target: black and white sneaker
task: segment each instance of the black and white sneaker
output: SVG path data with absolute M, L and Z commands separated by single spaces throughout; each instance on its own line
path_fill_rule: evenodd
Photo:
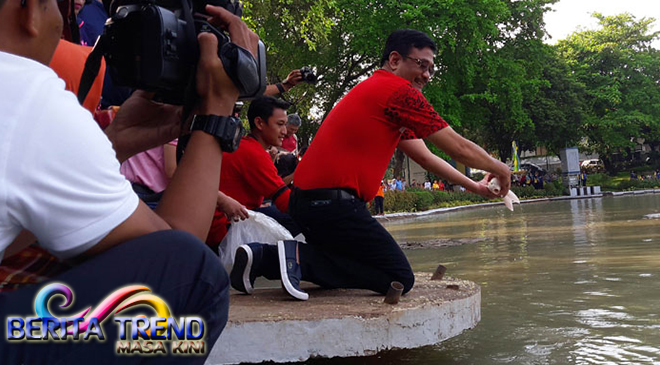
M 297 249 L 298 241 L 278 241 L 278 254 L 281 278 L 283 287 L 288 294 L 299 300 L 308 300 L 308 294 L 301 290 L 300 286 L 301 276 L 301 270 L 297 258 Z
M 263 251 L 262 243 L 250 243 L 239 246 L 236 252 L 235 257 L 234 265 L 230 274 L 230 280 L 232 288 L 247 294 L 252 294 L 254 289 L 253 286 L 257 276 L 256 269 L 259 265 L 262 257 Z

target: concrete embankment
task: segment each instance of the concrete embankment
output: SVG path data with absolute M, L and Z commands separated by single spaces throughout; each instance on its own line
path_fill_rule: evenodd
M 438 208 L 420 212 L 406 212 L 388 213 L 382 216 L 376 216 L 375 218 L 379 220 L 401 219 L 421 217 L 431 215 L 462 210 L 477 209 L 496 206 L 500 206 L 505 209 L 503 202 L 499 201 L 493 202 L 443 208 Z M 549 198 L 528 199 L 522 200 L 521 198 L 521 204 L 537 203 L 542 202 L 565 200 L 586 199 L 600 198 L 612 196 L 637 195 L 646 194 L 656 194 L 660 193 L 660 189 L 647 189 L 645 190 L 640 190 L 616 192 L 602 192 L 597 194 L 576 196 L 561 196 Z M 514 211 L 516 206 L 514 203 Z

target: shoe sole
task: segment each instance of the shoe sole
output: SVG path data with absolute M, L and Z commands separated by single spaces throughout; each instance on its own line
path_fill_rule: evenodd
M 305 301 L 309 298 L 308 294 L 295 289 L 289 279 L 287 272 L 286 263 L 285 247 L 283 241 L 278 241 L 277 245 L 278 247 L 278 259 L 280 268 L 281 278 L 282 283 L 286 292 L 295 298 L 299 300 Z
M 253 294 L 253 288 L 250 281 L 250 273 L 252 265 L 253 259 L 252 250 L 248 247 L 239 246 L 236 252 L 235 261 L 234 266 L 240 262 L 239 260 L 246 260 L 245 268 L 242 274 L 241 280 L 243 284 L 244 291 L 238 288 L 234 288 L 247 294 Z

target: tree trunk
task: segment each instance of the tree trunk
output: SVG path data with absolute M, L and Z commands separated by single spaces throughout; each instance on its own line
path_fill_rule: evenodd
M 403 169 L 404 165 L 405 155 L 402 151 L 397 148 L 395 151 L 394 158 L 394 166 L 393 173 L 394 177 L 399 178 L 403 177 Z M 410 177 L 405 177 L 408 178 Z

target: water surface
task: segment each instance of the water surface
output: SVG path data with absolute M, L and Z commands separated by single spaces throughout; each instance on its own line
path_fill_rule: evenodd
M 373 357 L 342 359 L 313 360 L 309 363 L 321 364 L 660 364 L 660 219 L 645 218 L 646 214 L 660 216 L 660 195 L 645 195 L 524 204 L 511 213 L 502 206 L 457 212 L 384 224 L 398 241 L 424 241 L 442 238 L 462 245 L 411 250 L 406 251 L 415 271 L 433 271 L 439 262 L 448 267 L 448 275 L 477 282 L 482 288 L 482 319 L 477 327 L 438 345 L 412 350 L 389 351 Z

